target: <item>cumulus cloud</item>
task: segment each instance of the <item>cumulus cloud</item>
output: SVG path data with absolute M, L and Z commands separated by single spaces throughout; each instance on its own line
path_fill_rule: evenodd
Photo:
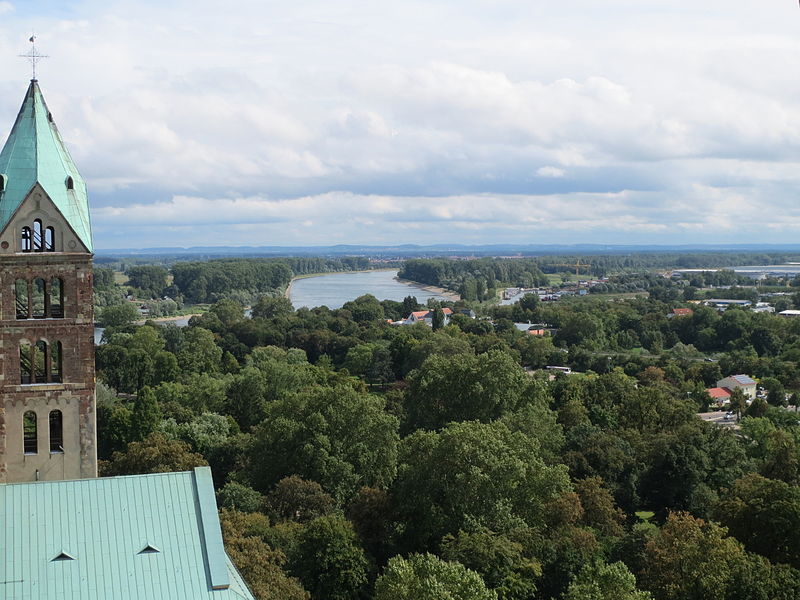
M 654 0 L 576 0 L 566 7 L 517 0 L 380 3 L 369 6 L 353 1 L 264 4 L 255 0 L 232 0 L 224 12 L 212 0 L 131 3 L 123 0 L 64 2 L 57 12 L 0 1 L 0 109 L 0 135 L 11 126 L 23 94 L 27 69 L 15 56 L 26 50 L 26 32 L 35 22 L 42 51 L 53 56 L 40 66 L 40 80 L 52 112 L 91 188 L 98 247 L 129 245 L 115 233 L 124 230 L 142 240 L 229 244 L 282 243 L 475 241 L 627 242 L 796 241 L 797 148 L 800 143 L 800 82 L 785 78 L 800 57 L 792 20 L 797 7 L 733 6 L 723 0 L 658 2 Z M 749 218 L 769 222 L 754 232 Z

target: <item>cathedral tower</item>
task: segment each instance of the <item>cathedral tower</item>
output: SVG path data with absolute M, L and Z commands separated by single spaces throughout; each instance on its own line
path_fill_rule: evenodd
M 0 153 L 0 483 L 97 477 L 96 445 L 92 267 L 93 248 L 86 187 L 63 142 L 36 80 L 32 80 L 7 142 Z

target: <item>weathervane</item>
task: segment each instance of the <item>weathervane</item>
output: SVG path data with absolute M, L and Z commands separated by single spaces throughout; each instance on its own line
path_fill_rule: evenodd
M 20 57 L 28 59 L 31 64 L 32 68 L 32 81 L 36 81 L 36 66 L 39 61 L 50 56 L 46 55 L 43 55 L 38 52 L 35 43 L 36 37 L 34 33 L 29 39 L 29 41 L 31 44 L 31 49 L 28 54 L 20 55 L 18 56 Z

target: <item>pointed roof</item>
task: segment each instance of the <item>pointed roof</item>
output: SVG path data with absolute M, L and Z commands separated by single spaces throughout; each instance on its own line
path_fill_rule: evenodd
M 93 248 L 86 185 L 70 156 L 47 107 L 37 81 L 33 79 L 30 84 L 13 128 L 0 154 L 0 176 L 4 176 L 4 190 L 0 192 L 0 230 L 5 228 L 34 185 L 39 183 L 90 252 Z M 67 180 L 72 178 L 72 189 L 68 189 Z

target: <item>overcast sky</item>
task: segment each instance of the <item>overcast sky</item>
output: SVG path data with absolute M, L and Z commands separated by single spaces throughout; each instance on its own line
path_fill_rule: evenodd
M 800 10 L 795 0 L 287 0 L 84 0 L 0 0 L 0 137 L 6 138 L 23 98 L 31 70 L 23 58 L 31 30 L 37 31 L 39 51 L 52 57 L 39 64 L 38 77 L 50 109 L 89 188 L 96 248 L 213 245 L 292 245 L 434 243 L 800 243 Z

